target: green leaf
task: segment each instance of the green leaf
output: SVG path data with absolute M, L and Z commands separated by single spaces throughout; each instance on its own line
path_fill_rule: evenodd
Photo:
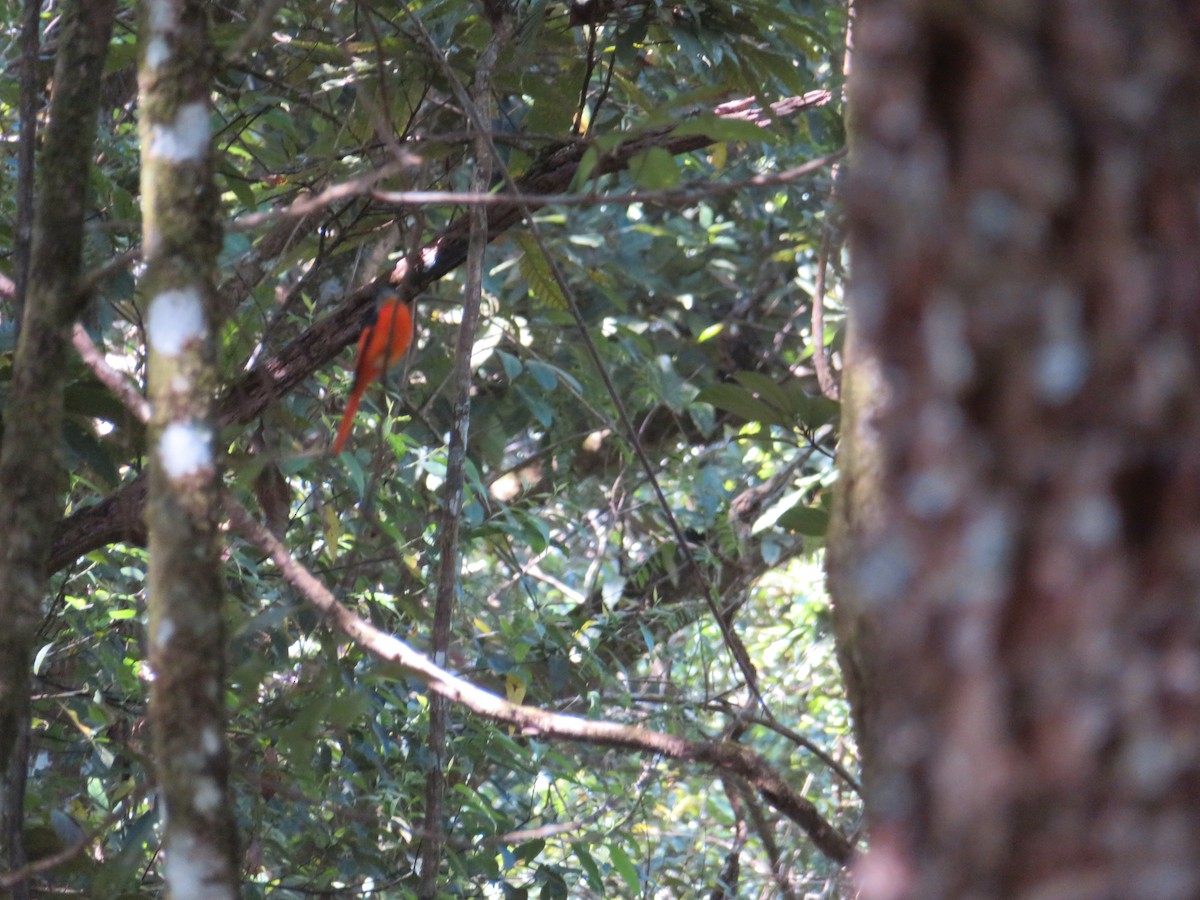
M 549 428 L 555 420 L 554 408 L 542 399 L 521 388 L 517 388 L 515 392 L 520 398 L 527 408 L 534 416 L 542 427 Z
M 495 354 L 500 360 L 506 375 L 510 380 L 519 376 L 524 368 L 523 364 L 519 358 L 505 351 L 497 349 Z
M 652 147 L 643 153 L 637 154 L 631 159 L 629 167 L 633 180 L 638 186 L 650 190 L 660 190 L 673 187 L 679 183 L 681 176 L 677 162 L 673 155 L 662 147 Z
M 514 852 L 514 857 L 519 861 L 528 863 L 537 857 L 545 847 L 546 843 L 544 840 L 532 840 L 521 844 Z
M 571 191 L 582 191 L 599 161 L 599 153 L 595 145 L 586 149 L 578 165 L 570 186 Z
M 777 521 L 778 525 L 790 531 L 796 532 L 806 536 L 823 537 L 827 532 L 830 516 L 829 512 L 822 508 L 797 505 L 780 515 Z
M 706 136 L 714 142 L 745 142 L 768 140 L 772 135 L 760 126 L 748 121 L 718 116 L 714 114 L 703 114 L 685 123 L 673 131 L 672 136 L 681 137 L 695 135 Z
M 126 36 L 116 35 L 108 48 L 105 60 L 105 74 L 111 74 L 133 66 L 137 63 L 138 44 L 132 32 Z
M 531 296 L 552 308 L 567 309 L 567 301 L 552 273 L 550 265 L 537 242 L 529 235 L 524 234 L 515 238 L 515 243 L 523 250 L 519 263 L 519 268 L 528 285 Z
M 35 675 L 41 674 L 42 668 L 51 651 L 55 648 L 53 643 L 47 643 L 40 648 L 35 657 L 32 670 Z
M 530 360 L 526 368 L 529 373 L 543 390 L 547 392 L 553 391 L 558 382 L 558 378 L 556 370 L 552 367 L 544 363 L 534 360 Z
M 539 871 L 539 876 L 543 881 L 543 886 L 539 896 L 539 900 L 565 900 L 568 896 L 568 887 L 561 874 L 547 866 L 542 866 Z
M 758 395 L 765 402 L 785 415 L 789 410 L 789 394 L 769 377 L 759 372 L 747 371 L 741 371 L 734 374 L 733 378 L 744 387 Z
M 613 866 L 629 888 L 630 896 L 635 896 L 641 894 L 641 881 L 637 870 L 627 853 L 619 844 L 612 843 L 608 845 L 609 856 Z
M 571 847 L 583 869 L 589 886 L 594 892 L 603 894 L 603 878 L 599 868 L 594 858 L 582 842 L 572 842 Z
M 840 413 L 840 403 L 822 396 L 809 394 L 798 385 L 788 388 L 788 410 L 797 423 L 811 429 L 816 429 L 833 421 Z
M 700 391 L 696 398 L 697 402 L 707 403 L 747 421 L 790 428 L 791 424 L 775 409 L 753 396 L 751 392 L 739 386 L 731 384 L 718 384 L 709 386 Z

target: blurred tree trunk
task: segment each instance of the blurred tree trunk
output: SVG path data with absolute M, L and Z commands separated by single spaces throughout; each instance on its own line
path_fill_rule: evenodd
M 83 226 L 96 127 L 99 86 L 116 9 L 113 0 L 63 3 L 49 122 L 38 161 L 37 195 L 25 308 L 4 414 L 3 445 L 0 451 L 0 846 L 3 862 L 17 869 L 25 862 L 20 838 L 26 761 L 19 740 L 28 727 L 30 683 L 34 639 L 43 616 L 41 603 L 47 592 L 46 571 L 54 527 L 62 513 L 65 481 L 59 449 L 69 330 L 83 305 L 80 290 Z M 26 884 L 14 887 L 13 897 L 29 896 Z
M 854 161 L 847 191 L 854 283 L 842 492 L 831 538 L 830 571 L 841 648 L 863 744 L 872 848 L 858 870 L 865 897 L 1193 898 L 1200 896 L 1200 6 L 1153 0 L 1137 4 L 995 1 L 953 5 L 936 0 L 860 0 L 851 98 L 855 123 Z

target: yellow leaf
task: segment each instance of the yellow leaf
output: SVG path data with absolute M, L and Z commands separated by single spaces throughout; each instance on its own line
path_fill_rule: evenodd
M 517 705 L 521 704 L 526 694 L 526 681 L 521 675 L 514 673 L 508 673 L 505 677 L 506 698 L 512 703 Z M 508 732 L 510 736 L 514 735 L 516 731 L 515 726 L 509 726 Z
M 327 551 L 331 561 L 336 560 L 338 553 L 338 543 L 340 536 L 340 522 L 335 509 L 329 505 L 325 505 L 322 510 L 323 530 Z
M 519 268 L 528 285 L 530 294 L 533 298 L 554 309 L 567 309 L 567 303 L 558 284 L 553 277 L 549 262 L 536 242 L 526 235 L 522 235 L 514 239 L 523 252 L 519 262 Z
M 509 702 L 519 705 L 522 703 L 525 696 L 527 687 L 525 679 L 521 675 L 514 673 L 509 673 L 505 676 L 506 696 Z

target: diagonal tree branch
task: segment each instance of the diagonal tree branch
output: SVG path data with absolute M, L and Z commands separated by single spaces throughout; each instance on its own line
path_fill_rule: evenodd
M 223 427 L 247 424 L 337 356 L 361 331 L 377 286 L 371 283 L 352 292 L 341 306 L 314 324 L 228 389 L 218 403 L 219 424 Z M 122 487 L 101 502 L 77 512 L 59 524 L 49 564 L 55 572 L 83 554 L 118 539 L 136 542 L 144 538 L 136 517 L 129 512 L 140 509 L 140 497 L 120 495 L 144 493 L 140 477 Z M 576 140 L 551 149 L 515 183 L 520 196 L 532 195 L 536 200 L 491 204 L 488 216 L 488 240 L 493 242 L 522 220 L 526 210 L 542 208 L 551 197 L 568 191 L 591 144 Z M 430 244 L 398 263 L 387 278 L 404 300 L 412 300 L 465 262 L 469 242 L 470 212 L 457 217 Z M 635 136 L 599 158 L 591 174 L 609 174 L 625 170 L 636 156 L 656 146 L 674 154 L 692 152 L 715 142 L 708 134 L 678 133 L 680 126 L 667 126 Z M 749 122 L 764 127 L 774 121 L 829 102 L 829 92 L 816 91 L 776 102 L 765 112 L 751 100 L 730 101 L 712 110 L 719 117 Z M 841 155 L 835 154 L 825 158 L 831 164 Z
M 821 853 L 839 864 L 849 863 L 854 853 L 854 845 L 826 820 L 809 800 L 790 786 L 780 773 L 755 751 L 729 740 L 694 741 L 634 726 L 577 717 L 511 703 L 443 669 L 400 639 L 378 629 L 337 601 L 324 584 L 291 555 L 285 545 L 260 524 L 229 493 L 225 495 L 226 511 L 234 530 L 272 559 L 288 583 L 327 617 L 331 625 L 363 649 L 382 660 L 398 666 L 425 685 L 433 693 L 490 720 L 515 726 L 524 734 L 658 754 L 680 763 L 700 763 L 743 778 L 761 798 L 801 827 Z

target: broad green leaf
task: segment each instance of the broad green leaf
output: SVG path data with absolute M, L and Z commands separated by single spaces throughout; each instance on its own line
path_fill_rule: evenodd
M 613 866 L 624 881 L 630 892 L 629 896 L 638 896 L 641 892 L 641 881 L 637 869 L 623 847 L 615 843 L 611 843 L 607 845 L 609 856 Z
M 650 149 L 633 157 L 629 165 L 630 173 L 636 184 L 643 188 L 651 190 L 660 190 L 673 187 L 679 183 L 681 176 L 676 160 L 668 151 L 660 147 L 651 147 Z
M 769 377 L 759 372 L 747 371 L 740 371 L 733 375 L 734 379 L 744 387 L 758 395 L 761 399 L 782 413 L 787 413 L 789 409 L 789 396 L 785 389 L 776 383 Z
M 544 363 L 534 360 L 530 360 L 526 366 L 527 370 L 537 383 L 544 391 L 549 392 L 553 391 L 557 385 L 558 379 L 556 370 L 552 367 Z
M 552 274 L 550 265 L 537 243 L 529 235 L 521 235 L 514 240 L 523 252 L 519 264 L 521 273 L 525 278 L 532 296 L 548 306 L 559 309 L 567 309 L 566 299 Z
M 802 505 L 797 505 L 783 513 L 777 520 L 777 524 L 781 527 L 808 536 L 823 537 L 828 529 L 830 515 L 827 510 L 817 507 L 809 507 Z
M 578 859 L 584 871 L 589 887 L 596 892 L 603 892 L 603 877 L 595 860 L 584 843 L 575 840 L 571 845 L 572 850 Z
M 710 113 L 698 116 L 675 129 L 672 134 L 679 137 L 695 135 L 706 136 L 714 142 L 743 142 L 762 141 L 772 138 L 771 132 L 749 121 L 719 116 Z
M 777 410 L 753 396 L 751 392 L 739 386 L 731 384 L 720 384 L 709 386 L 700 391 L 695 398 L 696 402 L 708 403 L 747 421 L 790 428 L 793 424 L 787 421 Z
M 570 187 L 571 191 L 582 191 L 589 180 L 599 160 L 599 152 L 595 146 L 591 146 L 584 151 L 572 180 Z

